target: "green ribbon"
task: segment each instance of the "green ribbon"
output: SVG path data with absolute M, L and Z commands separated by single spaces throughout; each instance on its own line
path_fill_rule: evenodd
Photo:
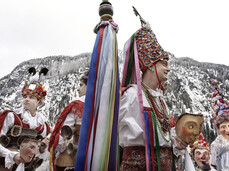
M 125 85 L 125 88 L 128 84 L 129 85 L 132 73 L 132 70 L 134 58 L 134 33 L 131 37 L 130 49 L 128 58 L 129 58 L 128 62 L 127 73 L 125 83 L 124 87 Z
M 160 148 L 158 135 L 157 128 L 156 120 L 155 113 L 154 109 L 152 107 L 152 112 L 151 112 L 153 120 L 154 130 L 155 134 L 156 146 L 156 151 L 157 159 L 158 167 L 158 171 L 161 171 L 161 167 L 160 156 Z M 153 150 L 155 149 L 150 149 Z M 153 158 L 152 161 L 153 163 Z

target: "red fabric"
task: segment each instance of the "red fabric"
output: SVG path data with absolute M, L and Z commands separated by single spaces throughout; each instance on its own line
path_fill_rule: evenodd
M 128 87 L 121 87 L 121 94 L 122 96 L 124 92 L 131 87 L 133 86 L 131 85 L 126 86 Z
M 27 124 L 23 123 L 22 121 L 21 114 L 17 114 L 15 113 L 18 117 L 13 117 L 15 118 L 14 123 L 14 125 L 19 125 L 20 127 L 21 123 L 22 123 L 22 127 L 25 128 L 29 128 L 29 124 Z M 14 113 L 14 111 L 10 110 L 7 110 L 3 111 L 0 115 L 0 133 L 2 128 L 6 115 L 10 112 L 13 112 Z M 42 133 L 44 129 L 43 125 L 41 125 L 36 128 L 34 129 L 40 132 L 38 133 L 40 134 Z M 45 124 L 47 128 L 47 135 L 50 131 L 50 128 L 48 124 L 46 122 Z M 20 121 L 19 119 L 20 117 Z
M 99 35 L 98 50 L 97 54 L 96 69 L 94 81 L 95 80 L 97 80 L 98 69 L 100 56 L 101 48 L 102 47 L 103 33 L 105 28 L 103 26 L 101 29 L 100 27 Z M 86 152 L 86 158 L 87 158 L 88 147 L 90 139 L 92 127 L 93 120 L 94 114 L 94 107 L 95 97 L 95 93 L 93 93 L 92 102 L 91 106 L 92 106 L 90 115 L 90 119 L 88 131 L 87 145 Z M 96 88 L 96 81 L 94 83 L 94 88 L 93 92 L 95 92 Z M 87 168 L 87 161 L 86 159 L 85 165 L 85 171 Z
M 78 100 L 74 101 L 67 105 L 61 113 L 57 120 L 56 125 L 55 123 L 55 127 L 52 133 L 52 135 L 50 139 L 49 146 L 49 151 L 52 145 L 54 146 L 58 144 L 53 144 L 57 135 L 60 135 L 57 133 L 59 133 L 67 116 L 70 112 L 74 111 L 74 114 L 78 115 L 81 119 L 82 117 L 83 110 L 84 104 L 84 102 Z
M 14 112 L 11 110 L 7 110 L 3 111 L 0 115 L 0 132 L 1 134 L 1 130 L 3 126 L 4 121 L 6 116 L 9 112 Z
M 152 111 L 152 108 L 150 107 L 145 107 L 144 105 L 144 111 Z
M 22 127 L 25 128 L 30 128 L 29 124 L 27 124 L 23 123 L 22 120 L 21 114 L 15 114 L 19 117 L 13 117 L 15 118 L 14 125 L 18 125 L 21 126 L 21 122 L 22 123 Z M 39 126 L 34 129 L 39 132 L 40 135 L 44 130 L 44 126 L 46 125 L 47 126 L 47 124 L 46 122 L 45 125 L 39 125 Z M 48 126 L 50 130 L 50 128 L 48 125 L 47 130 L 48 133 Z
M 15 120 L 14 121 L 14 125 L 19 125 L 20 127 L 22 122 L 22 127 L 25 128 L 29 128 L 29 125 L 28 124 L 24 124 L 22 121 L 21 114 L 17 114 L 18 117 L 15 117 L 14 115 Z M 19 118 L 20 118 L 20 119 L 19 120 Z
M 145 150 L 144 146 L 127 146 L 129 147 L 124 147 L 123 151 L 122 162 L 120 167 L 120 171 L 125 171 L 129 170 L 134 171 L 145 171 L 146 169 L 146 163 Z M 161 171 L 172 171 L 172 167 L 173 161 L 172 157 L 173 155 L 171 147 L 160 147 L 160 155 L 161 167 Z M 150 161 L 153 165 L 154 162 L 155 169 L 151 168 L 151 171 L 156 171 L 160 170 L 158 168 L 157 157 L 155 154 L 153 159 Z M 156 149 L 154 149 L 154 153 L 156 153 Z
M 171 115 L 170 120 L 170 125 L 171 127 L 175 127 L 176 123 L 176 120 L 173 115 L 172 117 Z
M 74 101 L 67 105 L 61 113 L 56 122 L 55 127 L 52 133 L 52 135 L 49 142 L 49 146 L 48 150 L 50 151 L 50 150 L 53 145 L 53 154 L 50 154 L 54 157 L 52 157 L 53 161 L 52 160 L 53 164 L 54 167 L 55 154 L 54 156 L 56 147 L 58 145 L 59 139 L 60 131 L 63 126 L 64 122 L 66 118 L 69 113 L 73 113 L 81 118 L 82 118 L 84 103 L 84 102 L 77 100 Z M 52 168 L 55 170 L 55 167 Z
M 49 124 L 45 122 L 45 123 L 47 130 L 47 134 L 46 132 L 47 136 L 51 131 L 51 129 L 49 125 L 47 125 Z

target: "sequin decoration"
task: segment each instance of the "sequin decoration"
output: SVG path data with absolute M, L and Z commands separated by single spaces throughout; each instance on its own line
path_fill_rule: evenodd
M 139 61 L 142 73 L 143 72 L 147 69 L 147 68 L 160 59 L 165 58 L 169 58 L 168 54 L 160 45 L 157 40 L 155 35 L 152 31 L 145 28 L 140 28 L 135 34 L 136 41 L 138 53 Z

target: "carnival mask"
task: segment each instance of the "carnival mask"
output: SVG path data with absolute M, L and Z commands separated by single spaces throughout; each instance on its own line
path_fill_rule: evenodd
M 219 134 L 221 135 L 228 140 L 229 140 L 229 121 L 226 121 L 224 122 L 219 125 Z
M 197 137 L 200 133 L 202 129 L 202 125 L 204 121 L 203 115 L 201 114 L 195 114 L 183 113 L 178 119 L 175 127 L 177 136 L 183 141 L 187 143 L 191 144 L 195 141 Z
M 37 141 L 36 140 L 24 139 L 20 145 L 20 155 L 21 157 L 25 162 L 26 163 L 31 161 L 37 152 L 38 152 L 40 143 Z
M 196 150 L 195 148 L 194 155 L 194 159 L 197 164 L 200 168 L 202 168 L 207 164 L 209 163 L 209 158 L 210 160 L 209 155 L 209 151 L 205 148 L 197 148 Z

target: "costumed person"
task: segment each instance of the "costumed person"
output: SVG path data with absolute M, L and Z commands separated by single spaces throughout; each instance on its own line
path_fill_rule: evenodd
M 192 145 L 196 140 L 200 134 L 202 130 L 202 126 L 204 122 L 204 119 L 203 114 L 199 114 L 189 113 L 185 112 L 187 113 L 182 113 L 178 118 L 176 122 L 175 128 L 177 136 L 182 140 L 190 145 Z
M 210 161 L 211 165 L 218 171 L 228 171 L 229 169 L 229 104 L 227 100 L 224 96 L 222 89 L 220 89 L 218 80 L 211 80 L 212 90 L 213 90 L 212 97 L 212 104 L 214 121 L 214 125 L 217 130 L 218 134 L 218 135 L 211 145 L 211 153 L 212 153 Z
M 175 129 L 171 130 L 171 127 L 175 127 L 175 119 L 169 114 L 168 109 L 164 100 L 163 93 L 164 89 L 163 85 L 167 80 L 169 71 L 170 71 L 168 62 L 169 58 L 168 54 L 160 45 L 157 40 L 148 23 L 145 22 L 133 6 L 135 14 L 139 16 L 143 27 L 136 31 L 126 43 L 124 47 L 124 65 L 122 85 L 123 89 L 123 93 L 121 99 L 121 104 L 119 118 L 119 144 L 123 149 L 122 164 L 121 162 L 120 170 L 158 170 L 169 171 L 175 168 L 173 160 L 173 154 L 177 155 L 183 155 L 185 151 L 184 150 L 188 144 L 186 143 L 176 136 Z M 140 72 L 142 73 L 142 77 L 140 77 Z
M 40 76 L 47 74 L 48 70 L 47 68 L 42 68 L 38 74 L 34 68 L 30 68 L 28 73 L 32 74 L 29 82 L 26 82 L 22 90 L 22 96 L 23 100 L 21 108 L 12 110 L 7 110 L 3 111 L 0 115 L 0 144 L 1 142 L 0 151 L 0 168 L 4 168 L 9 170 L 12 169 L 33 171 L 34 170 L 41 165 L 42 162 L 45 157 L 47 151 L 48 139 L 47 135 L 50 133 L 50 128 L 46 121 L 45 117 L 36 110 L 42 104 L 47 92 L 44 87 L 39 81 Z M 36 150 L 38 145 L 39 147 L 38 151 Z
M 197 138 L 200 134 L 202 130 L 202 126 L 204 122 L 204 118 L 202 114 L 186 113 L 188 112 L 181 114 L 178 118 L 176 122 L 175 128 L 176 134 L 180 139 L 187 143 L 191 146 L 193 146 L 193 142 L 194 144 Z M 195 169 L 193 162 L 187 149 L 186 148 L 185 157 L 185 171 L 194 171 Z
M 85 98 L 86 90 L 87 86 L 88 74 L 89 71 L 86 69 L 80 78 L 79 88 L 77 89 L 78 93 L 79 99 L 76 100 L 67 105 L 61 113 L 56 122 L 49 144 L 49 149 L 53 152 L 49 154 L 51 155 L 51 161 L 53 166 L 53 170 L 62 171 L 66 170 L 71 171 L 69 170 L 74 170 L 76 155 L 78 145 L 78 141 L 80 130 L 81 123 Z M 50 169 L 51 167 L 51 163 L 50 164 Z
M 110 170 L 118 170 L 118 138 L 117 134 L 120 94 L 120 88 L 118 58 L 118 50 L 116 34 L 118 30 L 118 25 L 112 20 L 113 12 L 113 8 L 110 2 L 103 0 L 99 7 L 99 13 L 101 21 L 95 26 L 94 32 L 97 34 L 91 58 L 88 80 L 87 88 L 80 134 L 75 166 L 75 170 L 79 171 L 88 170 L 98 171 L 99 170 L 105 171 Z
M 193 144 L 190 149 L 190 152 L 194 165 L 196 171 L 207 171 L 211 170 L 210 163 L 210 153 L 209 144 L 205 139 L 201 133 L 197 139 Z

